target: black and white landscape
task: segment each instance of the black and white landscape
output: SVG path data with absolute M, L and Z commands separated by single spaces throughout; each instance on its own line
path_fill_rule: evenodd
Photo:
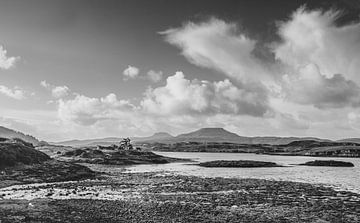
M 222 1 L 210 0 L 76 0 L 0 0 L 0 223 L 25 222 L 265 222 L 315 222 L 319 223 L 360 222 L 360 2 L 356 0 L 226 0 Z

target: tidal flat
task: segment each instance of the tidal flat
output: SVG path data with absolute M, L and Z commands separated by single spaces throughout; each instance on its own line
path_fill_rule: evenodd
M 96 179 L 76 181 L 14 185 L 0 189 L 0 218 L 3 222 L 360 222 L 360 195 L 352 192 L 338 191 L 320 185 L 283 181 L 277 181 L 254 179 L 215 178 L 204 178 L 192 176 L 184 176 L 166 172 L 160 173 L 127 173 L 103 174 Z

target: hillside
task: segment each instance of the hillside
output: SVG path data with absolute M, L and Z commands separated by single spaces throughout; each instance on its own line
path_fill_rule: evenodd
M 0 144 L 0 168 L 12 167 L 17 165 L 26 164 L 24 165 L 38 164 L 47 160 L 51 160 L 49 156 L 37 150 L 30 144 L 21 140 L 11 140 L 2 138 Z
M 34 144 L 32 145 L 37 145 L 39 142 L 39 140 L 34 137 L 30 135 L 27 135 L 21 132 L 17 131 L 1 126 L 0 127 L 0 137 L 5 138 L 19 138 L 25 141 Z

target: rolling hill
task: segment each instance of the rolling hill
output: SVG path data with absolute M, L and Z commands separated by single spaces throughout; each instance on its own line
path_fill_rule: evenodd
M 1 126 L 0 127 L 0 137 L 5 138 L 10 138 L 8 139 L 14 138 L 18 138 L 30 143 L 31 143 L 34 145 L 35 145 L 39 144 L 39 140 L 34 137 L 30 135 L 27 135 L 21 132 L 17 131 Z
M 345 139 L 337 140 L 337 142 L 345 142 L 356 143 L 360 144 L 360 138 L 347 138 Z
M 124 138 L 118 137 L 109 137 L 105 138 L 90 139 L 80 140 L 73 140 L 58 142 L 50 143 L 55 145 L 72 146 L 77 146 L 75 147 L 84 146 L 88 146 L 97 145 L 108 146 L 113 144 L 117 144 Z M 147 142 L 147 143 L 163 141 L 170 141 L 175 137 L 165 132 L 158 132 L 160 133 L 155 133 L 154 135 L 146 137 L 130 137 L 133 142 L 143 142 L 141 143 Z

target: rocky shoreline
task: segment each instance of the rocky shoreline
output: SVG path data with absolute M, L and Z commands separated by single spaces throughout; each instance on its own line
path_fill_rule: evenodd
M 350 192 L 338 191 L 319 185 L 282 181 L 274 181 L 254 179 L 204 178 L 176 175 L 165 173 L 118 173 L 114 175 L 103 175 L 103 180 L 92 180 L 65 182 L 53 184 L 29 184 L 24 187 L 17 186 L 0 189 L 0 219 L 4 222 L 358 222 L 360 218 L 360 195 Z M 24 194 L 17 197 L 13 194 Z

